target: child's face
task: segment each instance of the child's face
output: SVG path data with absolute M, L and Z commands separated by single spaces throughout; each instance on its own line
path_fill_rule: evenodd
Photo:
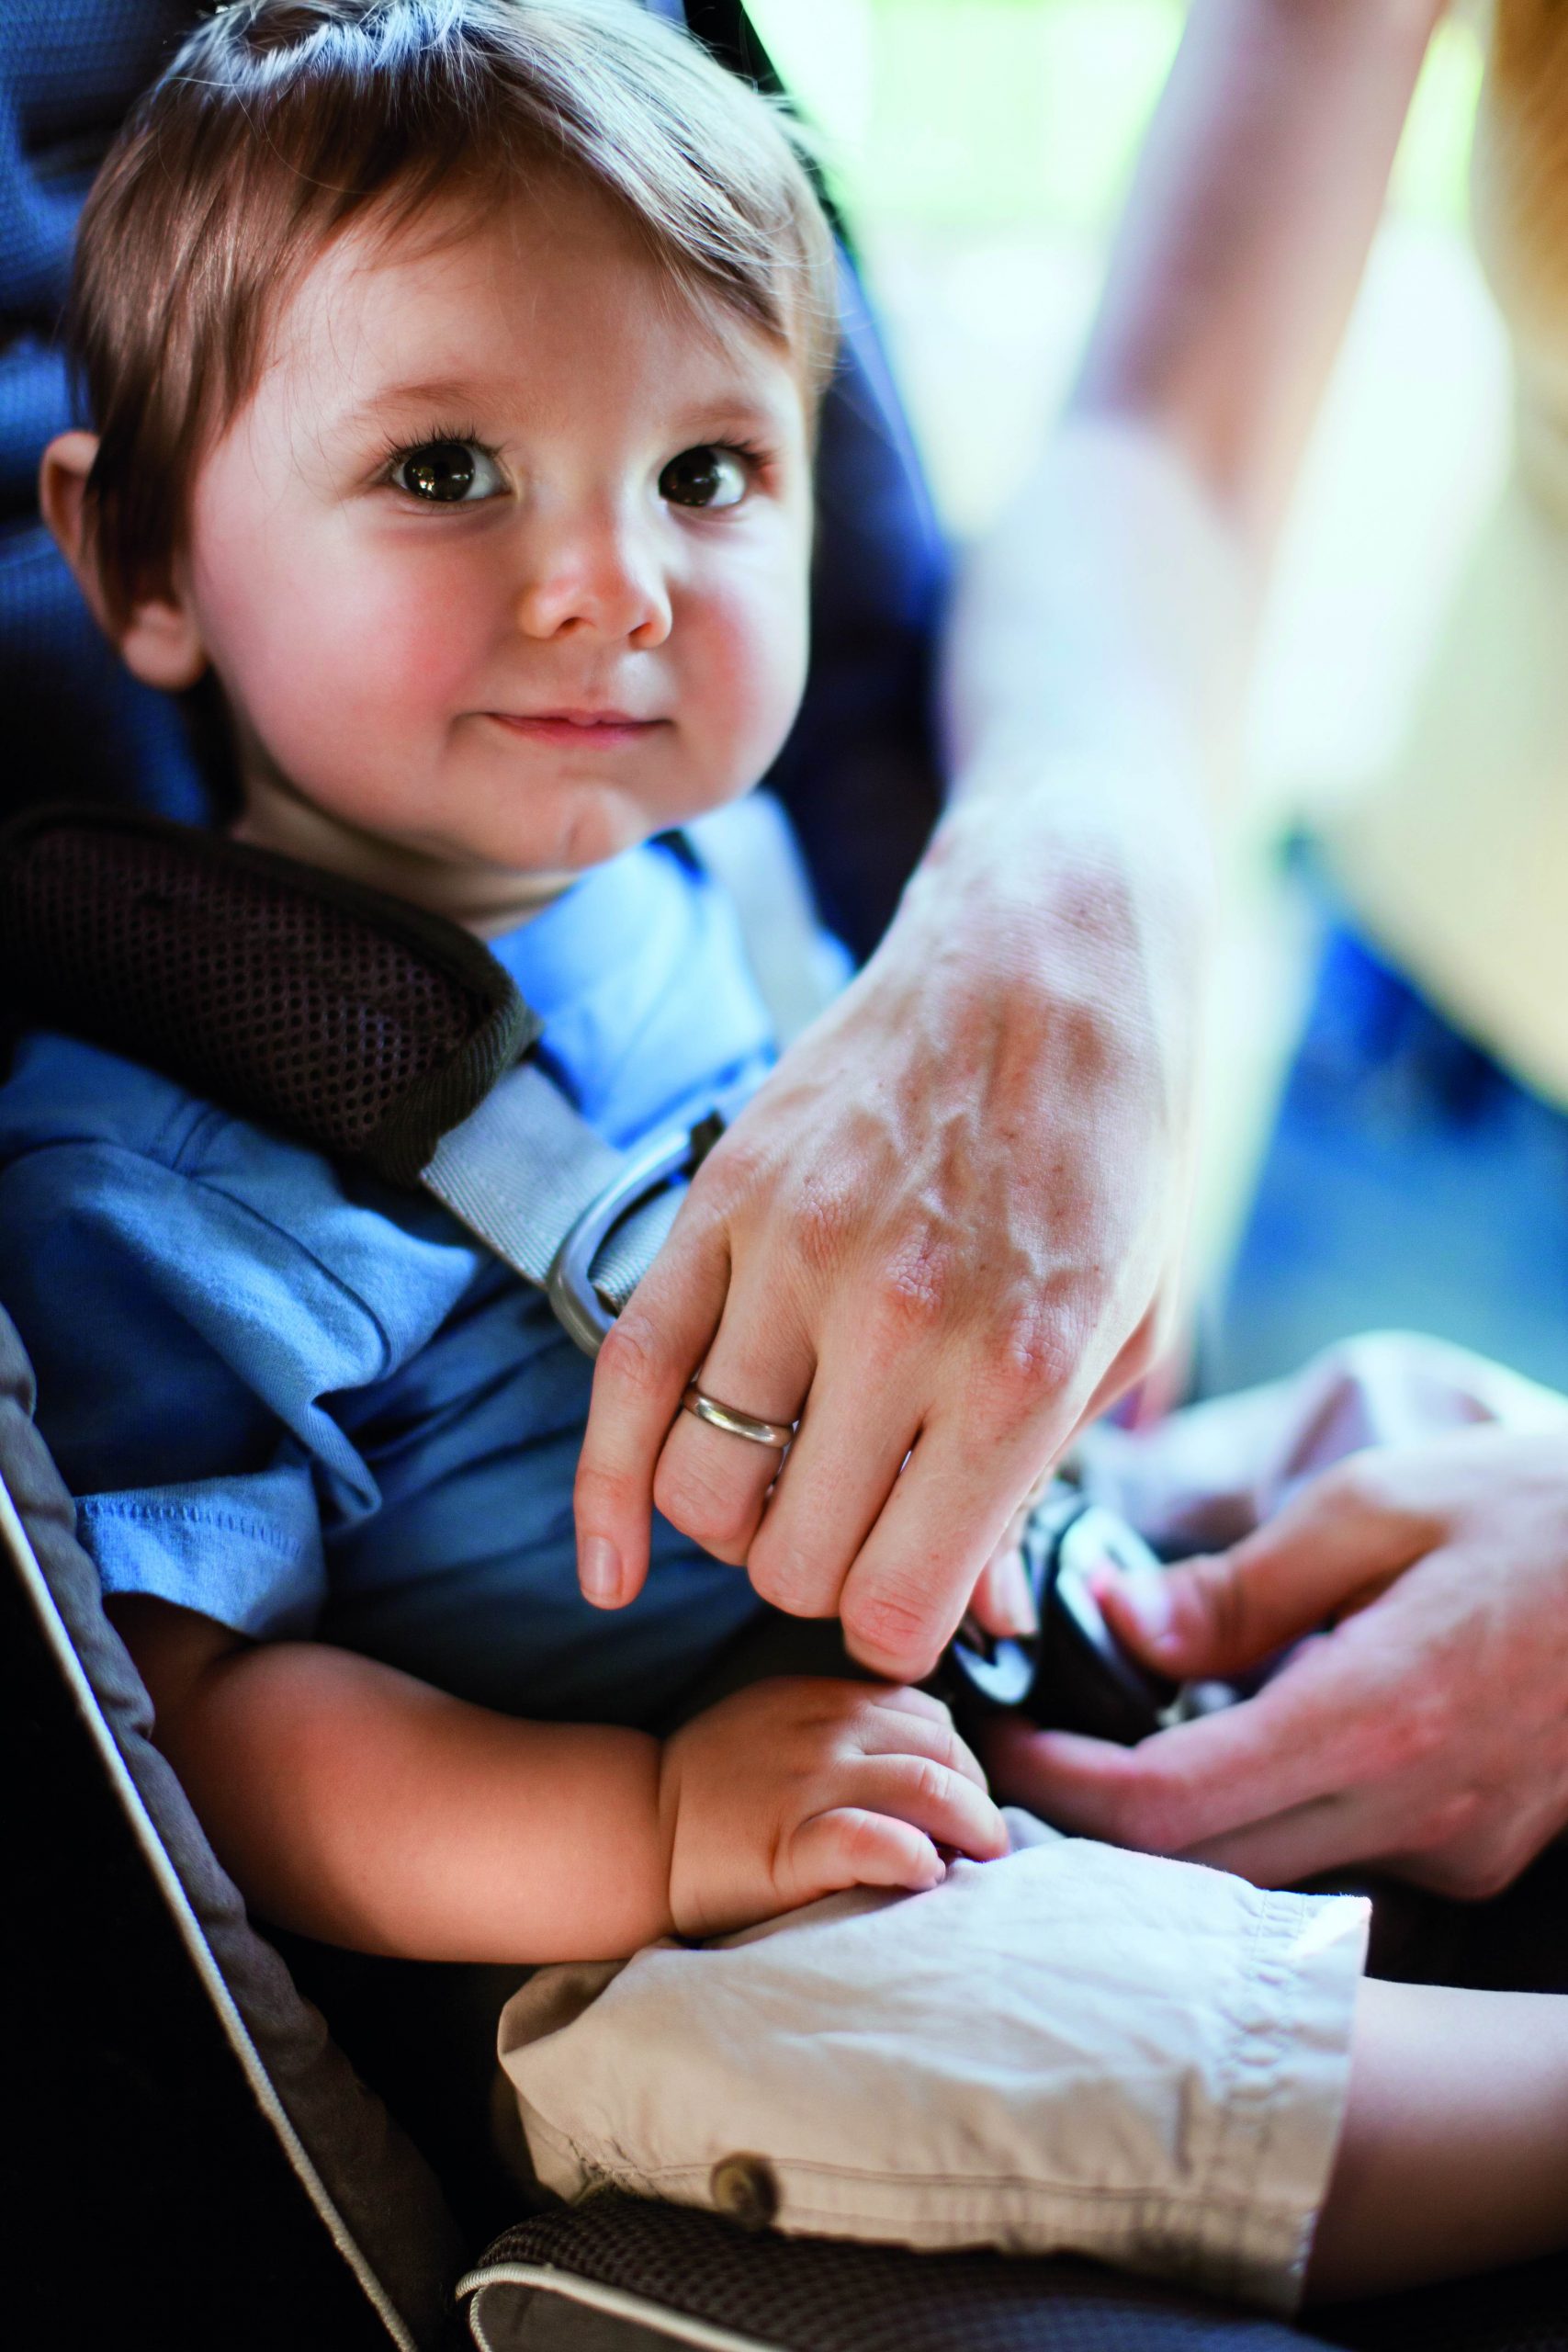
M 389 885 L 482 928 L 505 922 L 541 876 L 576 871 L 741 792 L 764 770 L 789 729 L 805 675 L 810 516 L 808 427 L 801 387 L 784 352 L 739 321 L 700 322 L 601 199 L 561 184 L 444 238 L 423 227 L 380 248 L 350 234 L 312 270 L 280 318 L 259 390 L 198 469 L 179 594 L 225 692 L 241 756 L 248 836 Z

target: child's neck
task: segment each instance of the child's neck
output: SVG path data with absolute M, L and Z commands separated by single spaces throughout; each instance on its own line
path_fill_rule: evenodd
M 498 937 L 522 923 L 561 895 L 578 876 L 570 872 L 531 873 L 457 865 L 362 830 L 319 808 L 284 784 L 247 786 L 243 812 L 229 829 L 232 838 L 276 852 L 404 899 L 456 923 L 480 937 Z

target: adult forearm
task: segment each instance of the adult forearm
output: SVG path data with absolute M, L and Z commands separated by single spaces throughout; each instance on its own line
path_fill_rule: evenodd
M 525 1724 L 461 1702 L 376 1662 L 321 1645 L 273 1644 L 231 1651 L 202 1676 L 158 1733 L 221 1857 L 254 1908 L 286 1926 L 357 1949 L 425 1959 L 530 1962 L 626 1955 L 668 1928 L 668 1854 L 659 1815 L 659 1745 L 642 1733 L 605 1727 Z
M 1179 58 L 1143 151 L 1072 404 L 1077 413 L 1130 420 L 1166 437 L 1245 536 L 1266 552 L 1290 491 L 1303 444 L 1364 264 L 1413 87 L 1444 0 L 1194 0 Z
M 1077 381 L 1039 469 L 964 566 L 946 682 L 958 795 L 1033 789 L 1043 831 L 1055 824 L 1073 836 L 1098 810 L 1177 834 L 1224 767 L 1263 573 L 1313 413 L 1366 257 L 1409 97 L 1442 0 L 1195 0 L 1178 60 L 1145 146 Z

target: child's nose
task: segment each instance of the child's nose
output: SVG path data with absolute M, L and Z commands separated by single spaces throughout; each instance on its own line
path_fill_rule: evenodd
M 533 532 L 516 605 L 517 624 L 525 635 L 547 639 L 568 631 L 591 630 L 604 637 L 633 640 L 639 648 L 658 645 L 669 634 L 671 614 L 668 585 L 649 534 L 639 530 L 632 518 L 608 514 L 539 518 Z

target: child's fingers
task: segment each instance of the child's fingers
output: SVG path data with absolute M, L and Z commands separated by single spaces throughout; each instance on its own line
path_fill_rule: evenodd
M 920 1691 L 897 1690 L 867 1713 L 858 1728 L 858 1744 L 863 1755 L 920 1757 L 956 1772 L 983 1791 L 988 1784 L 982 1766 L 954 1728 L 948 1708 Z M 923 1702 L 919 1709 L 911 1702 Z
M 817 1815 L 798 1826 L 789 1845 L 789 1874 L 794 1882 L 789 1899 L 799 1904 L 856 1885 L 888 1886 L 919 1892 L 940 1883 L 946 1871 L 933 1840 L 905 1821 L 856 1806 L 843 1806 Z
M 983 1789 L 956 1769 L 928 1757 L 907 1753 L 863 1756 L 845 1770 L 840 1786 L 844 1803 L 887 1815 L 919 1829 L 937 1843 L 980 1860 L 998 1856 L 1009 1850 L 1009 1837 L 999 1811 Z

